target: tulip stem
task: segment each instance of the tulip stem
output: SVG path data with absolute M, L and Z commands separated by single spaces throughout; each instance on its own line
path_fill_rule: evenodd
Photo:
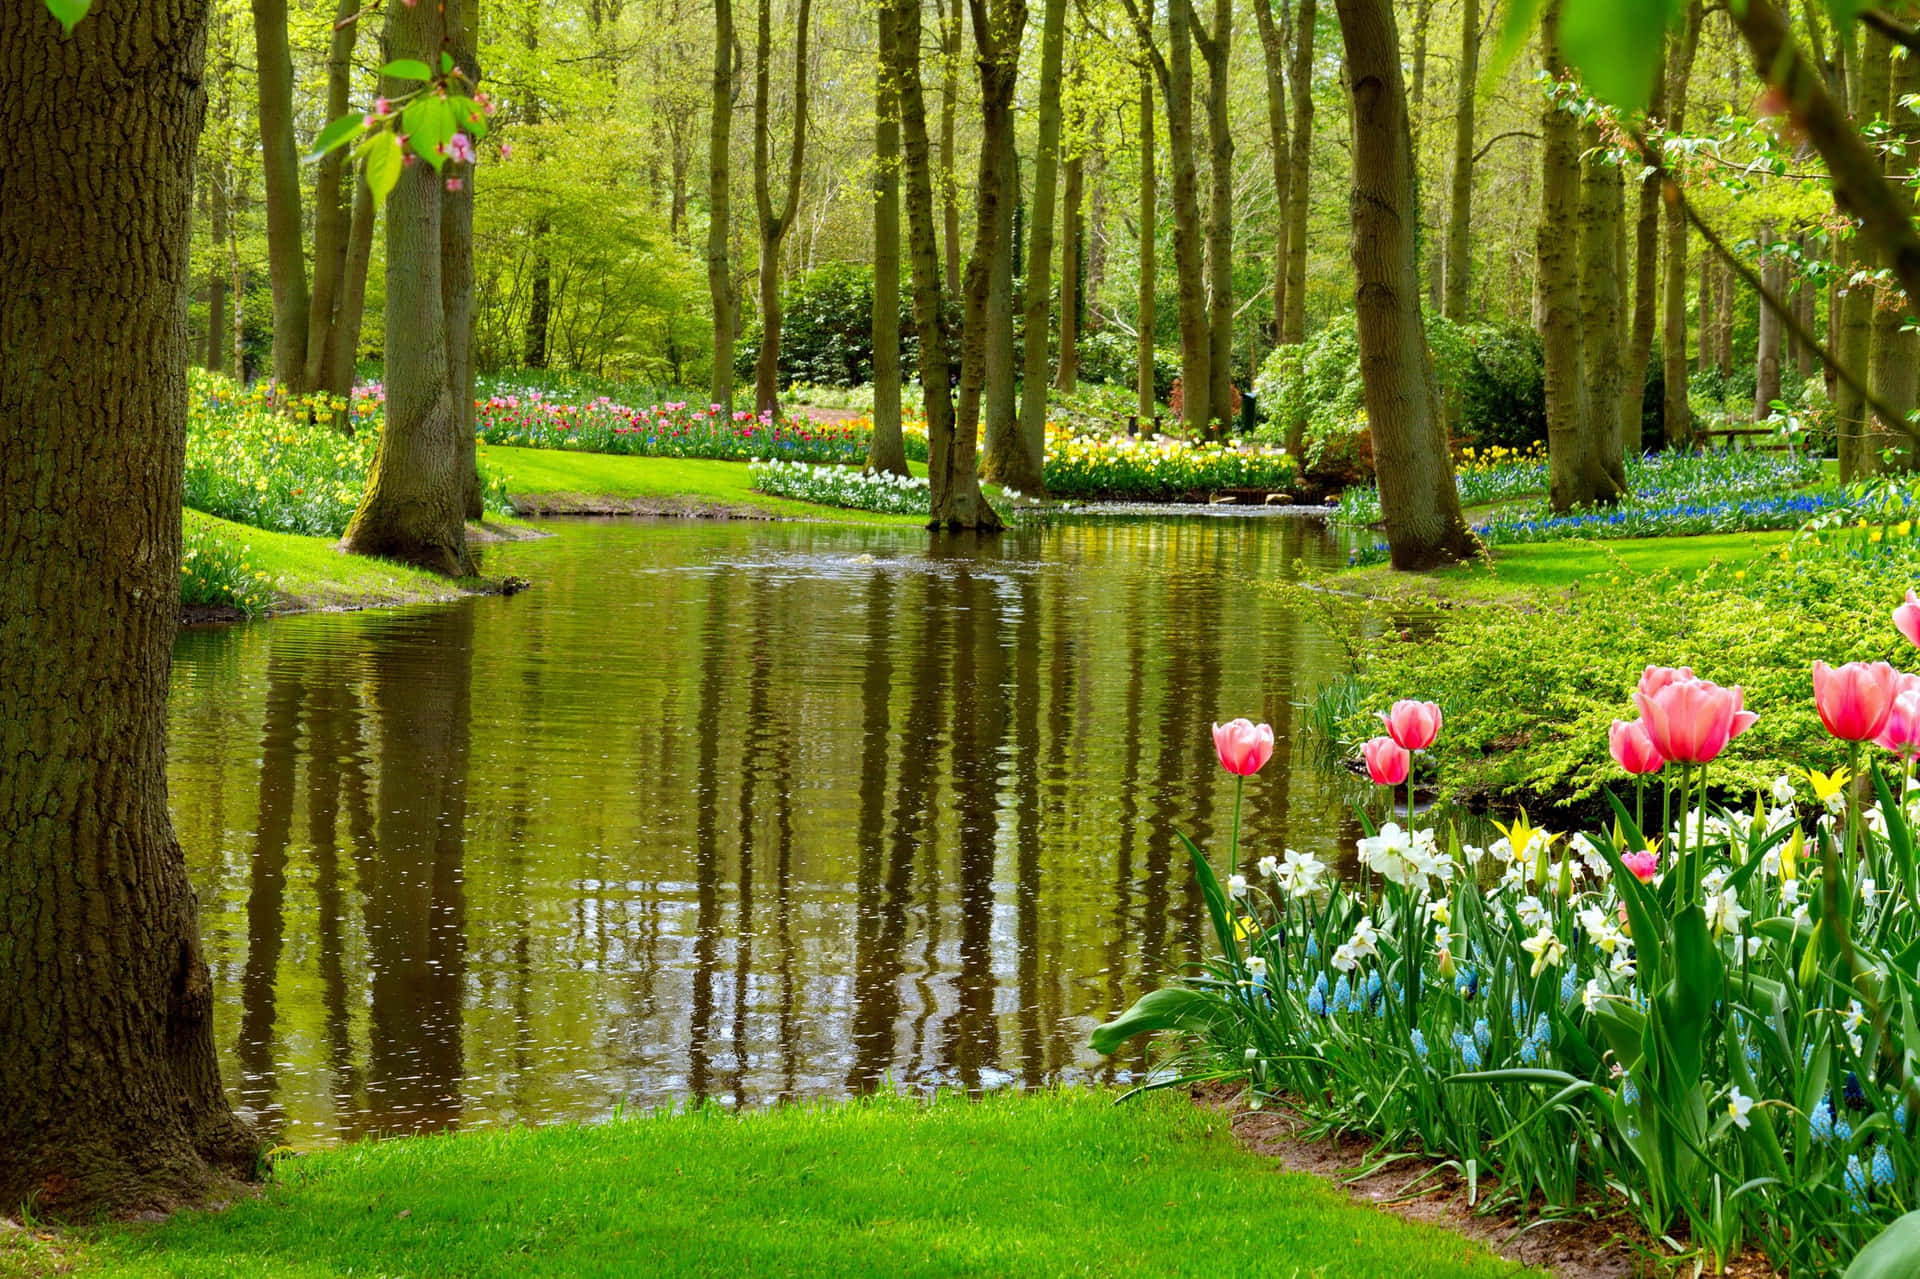
M 1242 797 L 1245 783 L 1245 775 L 1236 773 L 1236 788 L 1231 833 L 1229 856 L 1229 875 L 1238 873 L 1239 863 L 1239 847 Z

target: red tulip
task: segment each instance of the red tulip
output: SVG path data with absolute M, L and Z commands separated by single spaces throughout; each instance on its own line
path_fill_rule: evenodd
M 1902 635 L 1917 645 L 1920 645 L 1920 595 L 1916 595 L 1915 590 L 1907 589 L 1904 602 L 1893 611 L 1892 618 L 1895 625 Z
M 1642 882 L 1651 882 L 1657 870 L 1657 855 L 1650 851 L 1624 853 L 1621 857 L 1621 861 L 1628 871 Z
M 1609 733 L 1609 745 L 1613 760 L 1629 773 L 1638 776 L 1660 771 L 1665 759 L 1654 745 L 1643 720 L 1628 721 L 1614 720 Z
M 1274 749 L 1274 735 L 1271 726 L 1264 723 L 1257 725 L 1244 718 L 1238 718 L 1224 725 L 1216 723 L 1213 727 L 1213 736 L 1219 761 L 1225 770 L 1237 776 L 1248 776 L 1258 772 L 1270 758 Z
M 1719 755 L 1730 741 L 1752 726 L 1759 716 L 1743 708 L 1743 693 L 1739 686 L 1726 687 L 1692 677 L 1682 669 L 1651 692 L 1637 691 L 1634 696 L 1648 740 L 1665 760 L 1685 764 L 1705 764 Z M 1666 668 L 1649 668 L 1650 675 Z
M 1842 740 L 1865 741 L 1875 738 L 1882 732 L 1892 711 L 1895 698 L 1900 689 L 1899 674 L 1886 662 L 1867 663 L 1853 662 L 1836 669 L 1818 660 L 1812 669 L 1816 707 L 1823 723 L 1829 733 Z
M 1395 702 L 1389 711 L 1380 715 L 1390 737 L 1396 744 L 1409 751 L 1427 749 L 1436 738 L 1442 722 L 1442 714 L 1438 704 L 1404 699 Z
M 1369 740 L 1363 746 L 1363 754 L 1370 778 L 1378 785 L 1395 786 L 1405 782 L 1409 772 L 1411 756 L 1410 751 L 1389 737 L 1381 736 Z

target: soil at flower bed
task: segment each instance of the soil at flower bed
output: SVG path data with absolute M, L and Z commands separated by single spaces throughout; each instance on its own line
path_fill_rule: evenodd
M 1354 1199 L 1408 1219 L 1440 1226 L 1474 1239 L 1508 1260 L 1548 1270 L 1559 1279 L 1636 1279 L 1680 1273 L 1665 1247 L 1656 1250 L 1634 1224 L 1617 1214 L 1546 1222 L 1511 1209 L 1485 1213 L 1468 1204 L 1466 1179 L 1434 1160 L 1406 1154 L 1370 1172 L 1381 1158 L 1372 1141 L 1357 1135 L 1320 1139 L 1307 1138 L 1305 1122 L 1287 1109 L 1248 1109 L 1245 1090 L 1231 1085 L 1195 1086 L 1190 1094 L 1197 1105 L 1227 1113 L 1236 1138 L 1254 1153 L 1274 1159 L 1287 1170 L 1312 1174 L 1335 1183 Z M 1757 1253 L 1737 1259 L 1725 1273 L 1735 1279 L 1773 1279 L 1779 1274 Z

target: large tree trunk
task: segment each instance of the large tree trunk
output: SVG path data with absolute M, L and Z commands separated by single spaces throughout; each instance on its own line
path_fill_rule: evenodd
M 300 168 L 293 113 L 293 72 L 288 33 L 287 0 L 253 0 L 258 88 L 258 120 L 262 144 L 261 167 L 265 191 L 269 273 L 273 302 L 273 379 L 285 391 L 303 392 L 307 361 L 307 331 L 310 301 L 306 267 Z
M 1779 313 L 1763 299 L 1760 306 L 1756 351 L 1756 386 L 1753 404 L 1753 421 L 1762 423 L 1773 415 L 1772 403 L 1781 395 L 1781 355 L 1782 319 Z M 1759 234 L 1760 250 L 1762 254 L 1761 277 L 1768 293 L 1774 296 L 1784 296 L 1786 277 L 1786 265 L 1775 244 L 1773 223 L 1762 223 Z
M 1566 69 L 1558 45 L 1559 0 L 1548 0 L 1543 10 L 1541 42 L 1544 66 L 1550 82 L 1542 112 L 1543 187 L 1537 245 L 1543 313 L 1542 335 L 1545 360 L 1546 405 L 1550 458 L 1550 500 L 1554 510 L 1563 511 L 1618 496 L 1595 445 L 1581 327 L 1580 265 L 1582 180 L 1578 121 L 1553 95 Z
M 1624 272 L 1620 251 L 1624 226 L 1623 192 L 1619 167 L 1604 153 L 1598 125 L 1588 125 L 1581 143 L 1587 158 L 1582 179 L 1581 248 L 1581 334 L 1583 339 L 1587 400 L 1586 423 L 1596 461 L 1618 493 L 1625 490 L 1621 428 L 1623 391 L 1621 282 Z
M 1143 60 L 1140 70 L 1139 140 L 1140 152 L 1140 174 L 1138 224 L 1139 274 L 1136 297 L 1136 406 L 1142 426 L 1150 424 L 1157 411 L 1157 351 L 1155 339 L 1156 317 L 1158 190 L 1153 98 L 1154 80 L 1151 65 Z
M 1286 79 L 1290 12 L 1286 2 L 1282 0 L 1280 18 L 1276 20 L 1273 3 L 1255 3 L 1253 7 L 1262 48 L 1266 85 L 1267 122 L 1274 187 L 1277 232 L 1273 274 L 1271 338 L 1278 342 L 1287 304 L 1287 253 L 1289 241 L 1289 189 L 1292 176 L 1291 146 Z M 1465 0 L 1469 6 L 1478 0 Z
M 202 74 L 207 7 L 196 0 L 128 0 L 82 21 L 68 37 L 41 3 L 0 5 L 0 156 L 0 485 L 0 872 L 0 1203 L 61 1217 L 172 1206 L 204 1195 L 222 1175 L 250 1173 L 257 1141 L 231 1114 L 218 1077 L 211 978 L 201 952 L 196 903 L 169 817 L 165 760 L 169 666 L 178 613 L 187 360 L 188 229 L 195 153 L 205 108 Z
M 939 251 L 933 208 L 931 147 L 928 134 L 920 59 L 921 21 L 919 0 L 884 0 L 894 12 L 894 45 L 889 62 L 900 103 L 915 319 L 920 343 L 920 371 L 929 438 L 931 502 L 930 527 L 999 528 L 998 519 L 979 491 L 973 439 L 957 440 L 951 387 L 952 361 L 942 296 Z
M 1479 0 L 1462 0 L 1460 61 L 1456 73 L 1456 115 L 1446 249 L 1444 256 L 1444 315 L 1458 324 L 1466 321 L 1470 305 L 1472 250 L 1470 236 L 1475 164 L 1474 146 L 1480 49 Z
M 811 0 L 799 0 L 798 29 L 795 52 L 794 113 L 788 171 L 782 206 L 777 211 L 772 204 L 770 161 L 771 0 L 760 0 L 757 17 L 754 125 L 754 194 L 759 236 L 759 290 L 761 338 L 756 361 L 755 410 L 764 417 L 777 413 L 779 406 L 779 352 L 783 318 L 779 293 L 781 247 L 797 213 L 803 173 L 811 70 L 808 63 Z
M 1061 266 L 1060 282 L 1058 355 L 1053 382 L 1055 389 L 1071 394 L 1077 387 L 1079 362 L 1077 344 L 1083 313 L 1085 226 L 1083 212 L 1085 157 L 1077 153 L 1066 162 L 1061 218 L 1060 256 Z
M 893 7 L 882 3 L 877 14 L 879 54 L 875 91 L 875 120 L 873 346 L 873 426 L 866 463 L 867 472 L 909 475 L 902 429 L 902 375 L 899 292 L 900 270 L 900 134 L 898 93 L 889 62 L 895 41 Z
M 1021 229 L 1019 213 L 1019 165 L 1016 151 L 1009 145 L 1001 155 L 1001 178 L 1002 192 L 998 249 L 993 258 L 986 312 L 987 349 L 983 371 L 982 436 L 988 447 L 983 451 L 982 474 L 986 478 L 985 456 L 991 453 L 993 439 L 1016 440 L 1020 420 L 1016 395 L 1015 299 L 1014 288 L 1018 239 Z
M 1691 439 L 1691 413 L 1688 400 L 1687 317 L 1688 225 L 1684 208 L 1675 200 L 1664 203 L 1665 257 L 1661 304 L 1663 376 L 1663 434 L 1668 447 L 1679 447 Z M 1703 0 L 1692 0 L 1687 9 L 1685 24 L 1668 52 L 1664 96 L 1667 115 L 1664 125 L 1667 132 L 1678 135 L 1684 128 L 1686 94 L 1703 20 Z
M 1382 511 L 1393 567 L 1416 571 L 1471 556 L 1477 549 L 1461 513 L 1445 431 L 1440 418 L 1422 317 L 1414 241 L 1417 221 L 1410 127 L 1390 0 L 1336 0 L 1345 45 L 1354 165 L 1351 203 L 1356 310 L 1364 395 L 1380 486 Z
M 442 221 L 447 202 L 443 176 L 425 163 L 407 164 L 386 203 L 386 418 L 366 490 L 343 538 L 348 551 L 400 560 L 453 577 L 472 572 L 464 528 L 472 455 L 463 445 L 463 413 L 455 397 L 443 272 Z M 424 5 L 387 7 L 385 46 L 389 57 L 434 60 L 448 40 L 443 10 Z M 417 85 L 388 78 L 381 88 L 386 97 L 399 97 Z
M 1044 456 L 1047 401 L 1048 346 L 1047 337 L 1052 284 L 1051 275 L 1061 127 L 1061 86 L 1063 34 L 1066 0 L 1044 0 L 1040 50 L 1036 144 L 1024 304 L 1024 348 L 1018 428 L 1014 438 L 996 441 L 990 433 L 983 475 L 1019 492 L 1044 493 Z
M 1233 419 L 1232 343 L 1235 314 L 1232 277 L 1233 193 L 1231 103 L 1228 95 L 1232 28 L 1232 0 L 1216 0 L 1212 32 L 1202 29 L 1193 13 L 1194 34 L 1208 69 L 1207 105 L 1210 160 L 1210 210 L 1206 230 L 1206 256 L 1208 272 L 1208 331 L 1209 422 L 1224 435 L 1230 432 Z M 1173 0 L 1190 7 L 1193 0 Z
M 344 396 L 351 388 L 334 384 L 329 375 L 339 364 L 332 356 L 340 328 L 339 304 L 343 287 L 350 228 L 350 202 L 347 179 L 351 172 L 348 147 L 329 150 L 316 164 L 312 286 L 307 327 L 303 380 L 306 387 Z M 348 113 L 353 54 L 358 31 L 358 0 L 338 0 L 329 51 L 326 119 L 338 119 Z
M 1847 282 L 1838 355 L 1841 364 L 1857 376 L 1871 377 L 1878 328 L 1872 272 L 1889 261 L 1868 236 L 1856 233 L 1846 248 L 1854 266 L 1843 275 Z M 1835 399 L 1840 474 L 1843 481 L 1880 472 L 1885 437 L 1860 392 L 1843 382 Z M 1867 31 L 1861 41 L 1851 80 L 1857 96 L 1851 107 L 1855 124 L 1863 126 L 1885 115 L 1891 87 L 1890 42 L 1883 36 Z
M 939 5 L 942 84 L 940 151 L 940 188 L 942 195 L 942 225 L 944 252 L 944 288 L 957 293 L 962 287 L 962 259 L 956 126 L 966 0 L 935 0 Z
M 732 0 L 715 0 L 715 34 L 710 121 L 708 177 L 709 221 L 707 248 L 707 273 L 714 330 L 709 402 L 730 412 L 733 400 L 733 360 L 736 331 L 736 301 L 729 258 L 730 206 L 730 141 L 737 66 Z
M 1293 106 L 1292 178 L 1289 184 L 1287 312 L 1279 334 L 1282 345 L 1304 341 L 1305 286 L 1314 109 L 1312 87 L 1317 0 L 1300 0 L 1295 27 L 1293 59 L 1289 75 Z M 1287 448 L 1299 454 L 1298 430 L 1290 430 Z

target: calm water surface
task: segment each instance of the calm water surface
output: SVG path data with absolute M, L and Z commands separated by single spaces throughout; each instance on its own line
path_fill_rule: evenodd
M 553 538 L 489 549 L 487 569 L 531 578 L 529 593 L 406 610 L 309 616 L 181 635 L 172 694 L 172 804 L 201 901 L 229 1088 L 298 1146 L 380 1132 L 603 1116 L 614 1107 L 700 1097 L 740 1105 L 893 1087 L 994 1086 L 1112 1075 L 1085 1045 L 1089 1030 L 1195 953 L 1205 915 L 1174 831 L 1224 843 L 1233 790 L 1213 761 L 1208 723 L 1243 713 L 1283 731 L 1277 759 L 1247 790 L 1248 858 L 1289 845 L 1330 852 L 1350 831 L 1351 784 L 1291 760 L 1284 731 L 1341 651 L 1323 625 L 1258 586 L 1344 553 L 1318 523 L 1285 518 L 1072 523 L 981 542 L 905 530 L 679 521 L 561 522 Z

